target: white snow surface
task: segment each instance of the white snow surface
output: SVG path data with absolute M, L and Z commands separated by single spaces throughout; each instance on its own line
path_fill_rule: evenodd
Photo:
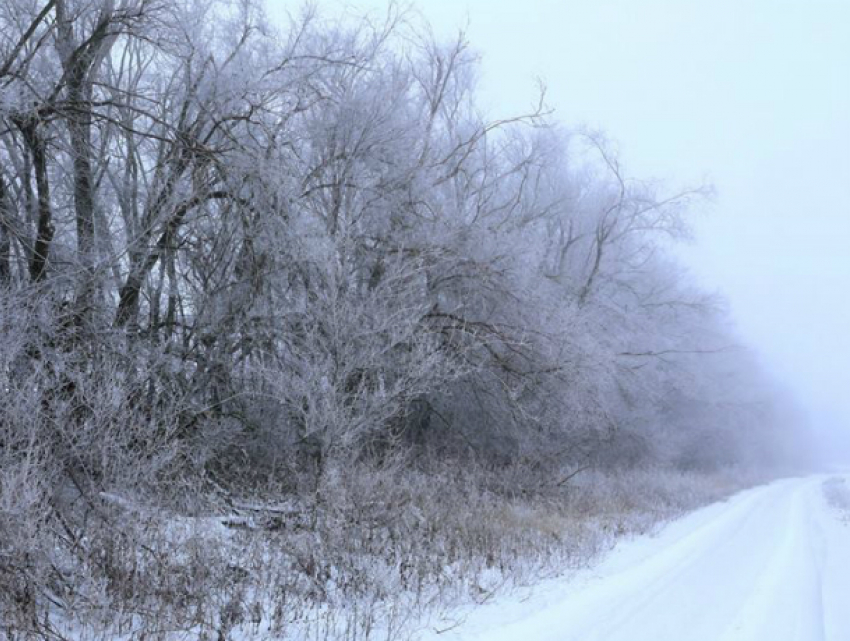
M 572 576 L 546 581 L 527 592 L 501 597 L 469 612 L 460 622 L 434 621 L 419 638 L 425 641 L 850 641 L 850 515 L 826 501 L 823 489 L 827 476 L 782 480 L 737 494 L 727 501 L 704 508 L 668 525 L 656 534 L 621 543 L 600 565 Z

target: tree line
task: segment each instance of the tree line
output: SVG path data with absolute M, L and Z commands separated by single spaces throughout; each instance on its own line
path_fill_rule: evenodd
M 130 462 L 167 474 L 273 465 L 314 466 L 318 476 L 347 461 L 376 459 L 401 446 L 440 456 L 480 456 L 498 463 L 525 461 L 556 467 L 660 465 L 698 469 L 770 459 L 784 420 L 769 383 L 729 331 L 717 301 L 692 287 L 667 250 L 669 242 L 688 237 L 688 212 L 708 195 L 705 188 L 676 191 L 626 174 L 614 145 L 599 133 L 556 125 L 541 94 L 525 114 L 492 120 L 475 101 L 476 56 L 463 37 L 445 43 L 393 6 L 383 16 L 336 23 L 307 8 L 278 32 L 252 0 L 181 1 L 143 0 L 9 0 L 0 9 L 0 263 L 3 455 L 18 464 L 33 443 L 46 443 L 58 479 L 69 475 L 99 489 L 117 481 Z
M 708 188 L 676 190 L 628 175 L 613 143 L 600 133 L 557 124 L 541 91 L 524 114 L 493 119 L 476 101 L 477 56 L 463 36 L 442 42 L 418 19 L 391 5 L 384 15 L 334 21 L 307 7 L 275 30 L 255 0 L 6 0 L 0 4 L 0 616 L 53 639 L 48 612 L 139 617 L 224 630 L 230 611 L 216 600 L 234 591 L 236 564 L 281 557 L 279 564 L 260 563 L 253 588 L 309 610 L 329 594 L 320 577 L 341 576 L 333 589 L 385 600 L 387 591 L 360 558 L 398 569 L 400 586 L 443 584 L 443 567 L 467 549 L 472 578 L 494 565 L 520 564 L 519 548 L 553 551 L 557 537 L 531 526 L 503 532 L 499 515 L 524 496 L 539 525 L 557 513 L 574 526 L 588 501 L 566 491 L 579 475 L 641 470 L 712 472 L 731 466 L 755 468 L 787 459 L 796 416 L 730 329 L 720 302 L 693 286 L 668 249 L 689 236 L 689 216 L 711 195 Z M 289 527 L 282 544 L 272 533 L 230 550 L 225 540 L 174 542 L 181 530 L 159 514 L 233 513 L 236 500 L 271 489 L 295 502 L 291 511 L 264 510 L 269 533 Z M 435 495 L 479 514 L 477 530 Z M 598 496 L 620 496 L 616 485 L 601 487 Z

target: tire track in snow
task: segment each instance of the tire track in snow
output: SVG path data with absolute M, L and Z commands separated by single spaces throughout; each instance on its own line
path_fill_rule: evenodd
M 771 492 L 759 492 L 724 511 L 722 515 L 669 544 L 658 554 L 618 575 L 607 575 L 606 581 L 629 585 L 627 589 L 610 600 L 609 614 L 604 620 L 581 624 L 581 630 L 568 637 L 569 641 L 583 641 L 633 639 L 631 621 L 644 619 L 653 622 L 652 640 L 662 641 L 670 636 L 671 640 L 681 641 L 680 631 L 671 629 L 664 617 L 653 610 L 675 607 L 674 603 L 681 600 L 682 586 L 692 584 L 688 576 L 710 574 L 712 569 L 704 567 L 709 549 L 721 554 L 728 551 L 732 542 L 736 542 L 752 523 L 761 523 L 774 509 L 781 492 L 780 488 L 771 488 Z M 696 640 L 716 618 L 718 605 L 710 595 L 704 592 L 687 599 L 692 603 L 706 602 L 709 608 L 693 608 L 690 619 L 690 639 Z M 717 639 L 718 631 L 708 631 L 706 639 Z
M 824 641 L 822 587 L 818 559 L 814 553 L 812 520 L 809 503 L 816 498 L 812 492 L 814 484 L 810 483 L 795 490 L 790 497 L 768 561 L 749 582 L 749 596 L 742 602 L 734 620 L 720 639 L 724 641 L 759 639 L 784 639 L 800 641 Z M 814 489 L 820 486 L 815 482 Z

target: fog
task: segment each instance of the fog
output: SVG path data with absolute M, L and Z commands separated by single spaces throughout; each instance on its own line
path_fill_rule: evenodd
M 510 0 L 260 0 L 3 0 L 0 4 L 0 639 L 162 637 L 162 624 L 185 638 L 428 639 L 592 638 L 770 638 L 810 630 L 809 638 L 847 638 L 850 567 L 850 401 L 847 397 L 850 206 L 850 5 L 832 3 Z M 490 617 L 480 634 L 465 625 L 473 606 L 490 606 L 518 621 L 502 599 L 516 593 L 530 619 L 516 628 Z M 546 578 L 539 602 L 525 590 Z M 689 612 L 705 596 L 716 608 Z
M 632 175 L 660 178 L 673 185 L 711 182 L 717 197 L 695 226 L 696 242 L 681 253 L 703 285 L 721 292 L 746 343 L 799 400 L 822 452 L 831 460 L 850 460 L 850 399 L 846 366 L 850 359 L 850 255 L 850 4 L 839 0 L 782 1 L 762 0 L 675 3 L 661 0 L 601 0 L 597 2 L 565 2 L 557 0 L 421 0 L 410 5 L 430 22 L 439 36 L 449 38 L 462 29 L 482 58 L 481 97 L 495 116 L 528 109 L 540 79 L 545 83 L 547 100 L 559 122 L 604 129 L 617 144 Z M 326 0 L 320 5 L 325 12 L 371 10 L 378 16 L 387 6 L 383 0 L 347 4 Z M 271 16 L 281 16 L 287 3 L 270 1 Z

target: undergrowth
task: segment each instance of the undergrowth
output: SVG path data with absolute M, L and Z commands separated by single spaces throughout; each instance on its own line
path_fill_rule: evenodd
M 356 465 L 330 470 L 314 492 L 274 493 L 267 488 L 239 498 L 206 502 L 206 508 L 190 515 L 148 504 L 133 496 L 102 495 L 96 505 L 78 506 L 76 523 L 45 520 L 26 553 L 16 555 L 41 568 L 19 568 L 17 592 L 1 599 L 6 639 L 42 638 L 83 640 L 116 639 L 214 639 L 359 640 L 412 638 L 427 616 L 459 605 L 484 602 L 500 591 L 589 565 L 620 538 L 650 531 L 664 521 L 721 498 L 755 480 L 737 471 L 689 473 L 651 469 L 611 473 L 587 469 L 564 485 L 548 485 L 540 479 L 507 492 L 502 479 L 520 471 L 450 466 L 420 468 L 397 463 L 366 471 Z M 14 586 L 14 568 L 6 568 L 5 584 Z

